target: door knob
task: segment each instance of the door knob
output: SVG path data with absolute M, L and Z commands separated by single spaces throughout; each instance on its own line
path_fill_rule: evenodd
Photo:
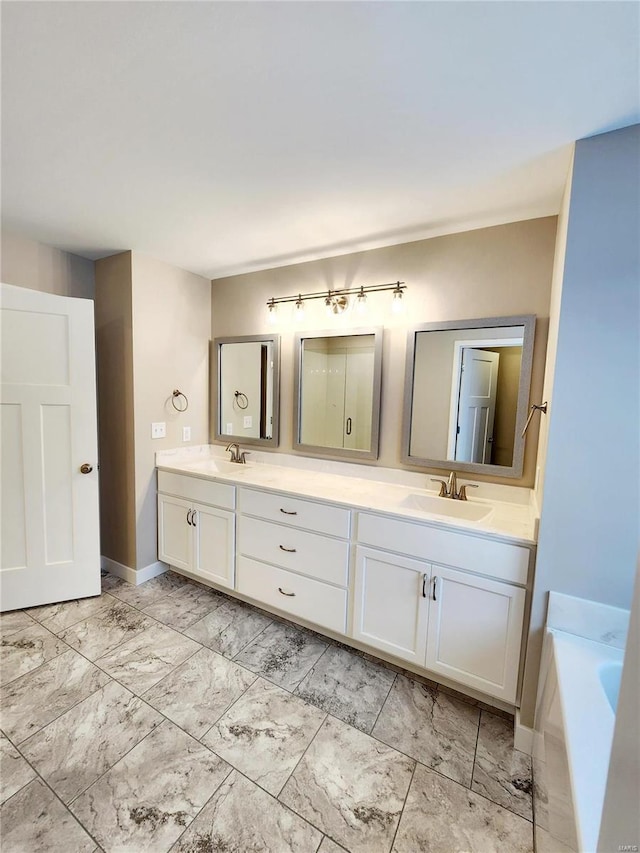
M 80 472 L 83 474 L 88 474 L 92 472 L 93 468 L 89 463 L 85 463 L 80 466 Z

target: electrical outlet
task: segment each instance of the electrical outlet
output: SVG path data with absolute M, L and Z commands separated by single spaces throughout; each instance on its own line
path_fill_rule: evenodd
M 183 442 L 187 442 L 191 440 L 191 430 L 190 426 L 184 426 L 182 429 L 182 440 Z
M 248 429 L 252 428 L 252 416 L 244 416 L 243 423 L 244 429 Z
M 151 424 L 151 439 L 158 439 L 166 437 L 166 422 L 157 422 Z

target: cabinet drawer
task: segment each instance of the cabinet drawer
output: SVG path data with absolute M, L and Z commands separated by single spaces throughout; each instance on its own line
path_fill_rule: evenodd
M 239 516 L 238 525 L 239 553 L 246 556 L 273 563 L 313 578 L 343 586 L 348 585 L 348 572 L 349 546 L 348 542 L 246 516 Z
M 309 578 L 294 574 L 286 570 L 267 565 L 245 557 L 239 557 L 237 564 L 237 590 L 253 599 L 337 632 L 344 634 L 346 629 L 347 591 Z
M 365 513 L 358 513 L 358 542 L 432 562 L 436 562 L 523 585 L 527 582 L 530 549 L 518 546 L 428 526 Z
M 287 496 L 281 494 L 260 492 L 244 488 L 240 488 L 239 507 L 243 513 L 305 529 L 348 539 L 350 528 L 350 510 Z
M 232 510 L 235 508 L 235 486 L 206 479 L 177 474 L 172 472 L 158 471 L 158 491 L 197 502 Z

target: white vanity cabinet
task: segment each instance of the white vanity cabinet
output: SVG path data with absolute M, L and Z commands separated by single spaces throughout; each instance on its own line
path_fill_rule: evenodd
M 158 470 L 158 559 L 193 577 L 227 589 L 264 607 L 379 652 L 410 664 L 413 670 L 507 704 L 516 705 L 525 605 L 533 549 L 482 531 L 374 510 L 361 510 L 315 498 L 282 493 L 261 485 L 235 483 L 170 471 Z
M 235 486 L 159 471 L 158 477 L 158 558 L 179 570 L 183 570 L 216 584 L 233 589 L 235 580 L 234 566 L 235 562 Z
M 356 559 L 354 601 L 353 636 L 364 643 L 421 666 L 425 666 L 425 653 L 427 638 L 428 610 L 428 599 L 430 579 L 430 565 L 409 558 L 366 548 L 358 547 Z
M 426 669 L 511 703 L 515 702 L 516 696 L 526 591 L 522 587 L 433 564 L 429 604 L 428 637 L 426 647 Z
M 350 510 L 280 494 L 241 488 L 239 494 L 237 578 L 236 590 L 256 600 L 319 625 L 344 634 L 347 626 Z
M 359 543 L 356 552 L 353 633 L 354 638 L 491 696 L 513 704 L 516 699 L 526 589 L 529 550 L 519 546 L 383 516 L 359 513 L 357 537 Z

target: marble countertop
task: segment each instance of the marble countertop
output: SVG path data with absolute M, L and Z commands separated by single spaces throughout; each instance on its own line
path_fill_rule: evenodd
M 297 458 L 295 467 L 287 465 L 283 454 L 273 454 L 275 464 L 254 460 L 245 465 L 231 464 L 214 446 L 210 452 L 188 453 L 177 451 L 169 451 L 157 454 L 156 466 L 160 470 L 261 489 L 272 490 L 305 498 L 317 499 L 356 509 L 384 513 L 415 521 L 421 521 L 438 527 L 461 530 L 488 538 L 498 539 L 528 546 L 535 545 L 537 522 L 536 514 L 530 502 L 512 502 L 486 497 L 469 497 L 467 504 L 488 509 L 489 513 L 479 521 L 450 517 L 415 505 L 424 498 L 438 509 L 441 500 L 444 510 L 463 512 L 471 507 L 450 507 L 454 502 L 437 496 L 437 492 L 401 483 L 386 482 L 373 479 L 376 469 L 370 469 L 365 477 L 302 468 Z M 410 474 L 412 478 L 428 481 L 429 475 Z M 486 489 L 495 493 L 497 486 Z M 283 461 L 275 457 L 283 456 Z

